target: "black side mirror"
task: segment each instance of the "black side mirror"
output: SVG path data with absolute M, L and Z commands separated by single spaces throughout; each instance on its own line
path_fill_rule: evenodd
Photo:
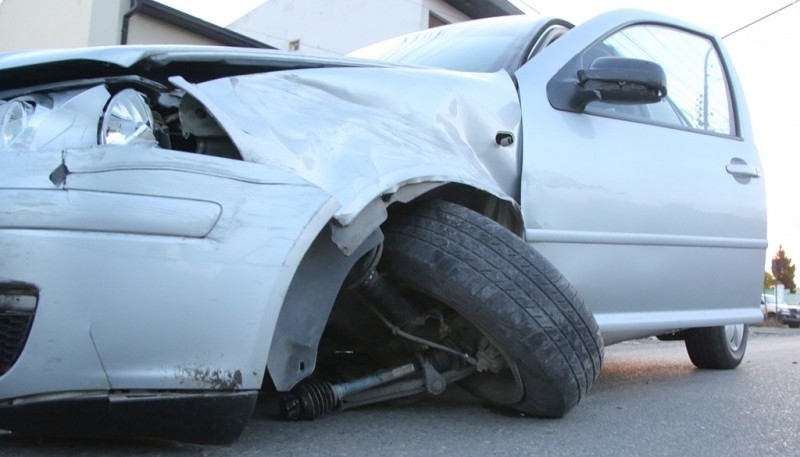
M 547 86 L 548 96 L 553 107 L 571 112 L 583 112 L 587 104 L 594 101 L 600 101 L 613 104 L 638 104 L 657 103 L 667 95 L 666 75 L 663 69 L 656 63 L 644 60 L 619 57 L 599 57 L 593 61 L 589 68 L 577 70 L 577 78 L 559 79 L 557 75 Z

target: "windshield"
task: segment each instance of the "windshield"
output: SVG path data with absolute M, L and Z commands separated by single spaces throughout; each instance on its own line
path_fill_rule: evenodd
M 776 304 L 776 298 L 774 295 L 764 294 L 762 296 L 762 301 L 763 301 L 767 304 L 772 304 L 772 305 Z M 785 302 L 781 300 L 777 303 L 780 305 L 785 305 Z
M 495 72 L 504 68 L 512 72 L 526 59 L 535 35 L 543 28 L 545 21 L 525 16 L 515 16 L 471 21 L 422 31 L 371 45 L 347 54 L 351 57 L 365 58 L 407 65 L 436 67 L 454 70 L 478 72 Z

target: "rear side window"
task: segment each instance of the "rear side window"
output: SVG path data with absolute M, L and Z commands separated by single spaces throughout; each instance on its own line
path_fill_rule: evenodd
M 689 32 L 659 25 L 637 25 L 622 29 L 582 53 L 582 67 L 587 69 L 594 59 L 605 56 L 627 57 L 657 62 L 667 74 L 667 96 L 661 103 L 636 105 L 614 105 L 602 103 L 590 103 L 585 112 L 639 120 L 724 135 L 736 135 L 736 126 L 727 77 L 715 46 L 709 39 Z

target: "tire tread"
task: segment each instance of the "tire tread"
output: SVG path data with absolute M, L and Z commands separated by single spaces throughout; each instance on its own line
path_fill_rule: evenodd
M 469 311 L 470 317 L 514 347 L 512 358 L 531 375 L 545 380 L 563 396 L 562 407 L 557 410 L 545 410 L 537 399 L 535 393 L 526 392 L 525 398 L 515 409 L 547 416 L 561 416 L 582 398 L 599 375 L 603 356 L 603 343 L 596 322 L 575 290 L 557 269 L 522 240 L 494 221 L 459 205 L 441 201 L 429 201 L 419 205 L 407 207 L 383 228 L 387 239 L 385 256 L 420 266 L 432 260 L 431 271 L 456 283 L 465 284 L 470 295 L 477 298 L 477 309 Z M 439 290 L 437 294 L 444 295 L 447 291 Z

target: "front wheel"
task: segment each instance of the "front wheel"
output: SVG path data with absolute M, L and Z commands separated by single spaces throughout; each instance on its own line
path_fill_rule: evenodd
M 733 324 L 724 326 L 688 329 L 686 332 L 685 345 L 690 358 L 694 365 L 699 368 L 714 369 L 732 369 L 737 367 L 741 362 L 744 356 L 748 340 L 749 330 L 747 324 Z
M 560 417 L 577 404 L 598 376 L 602 362 L 603 342 L 595 320 L 574 289 L 548 261 L 507 229 L 486 217 L 459 205 L 442 201 L 430 201 L 399 209 L 383 228 L 386 238 L 380 270 L 411 303 L 442 309 L 441 314 L 455 313 L 461 317 L 449 318 L 454 331 L 450 339 L 465 352 L 477 355 L 479 372 L 463 380 L 462 385 L 468 390 L 495 405 L 543 417 Z

